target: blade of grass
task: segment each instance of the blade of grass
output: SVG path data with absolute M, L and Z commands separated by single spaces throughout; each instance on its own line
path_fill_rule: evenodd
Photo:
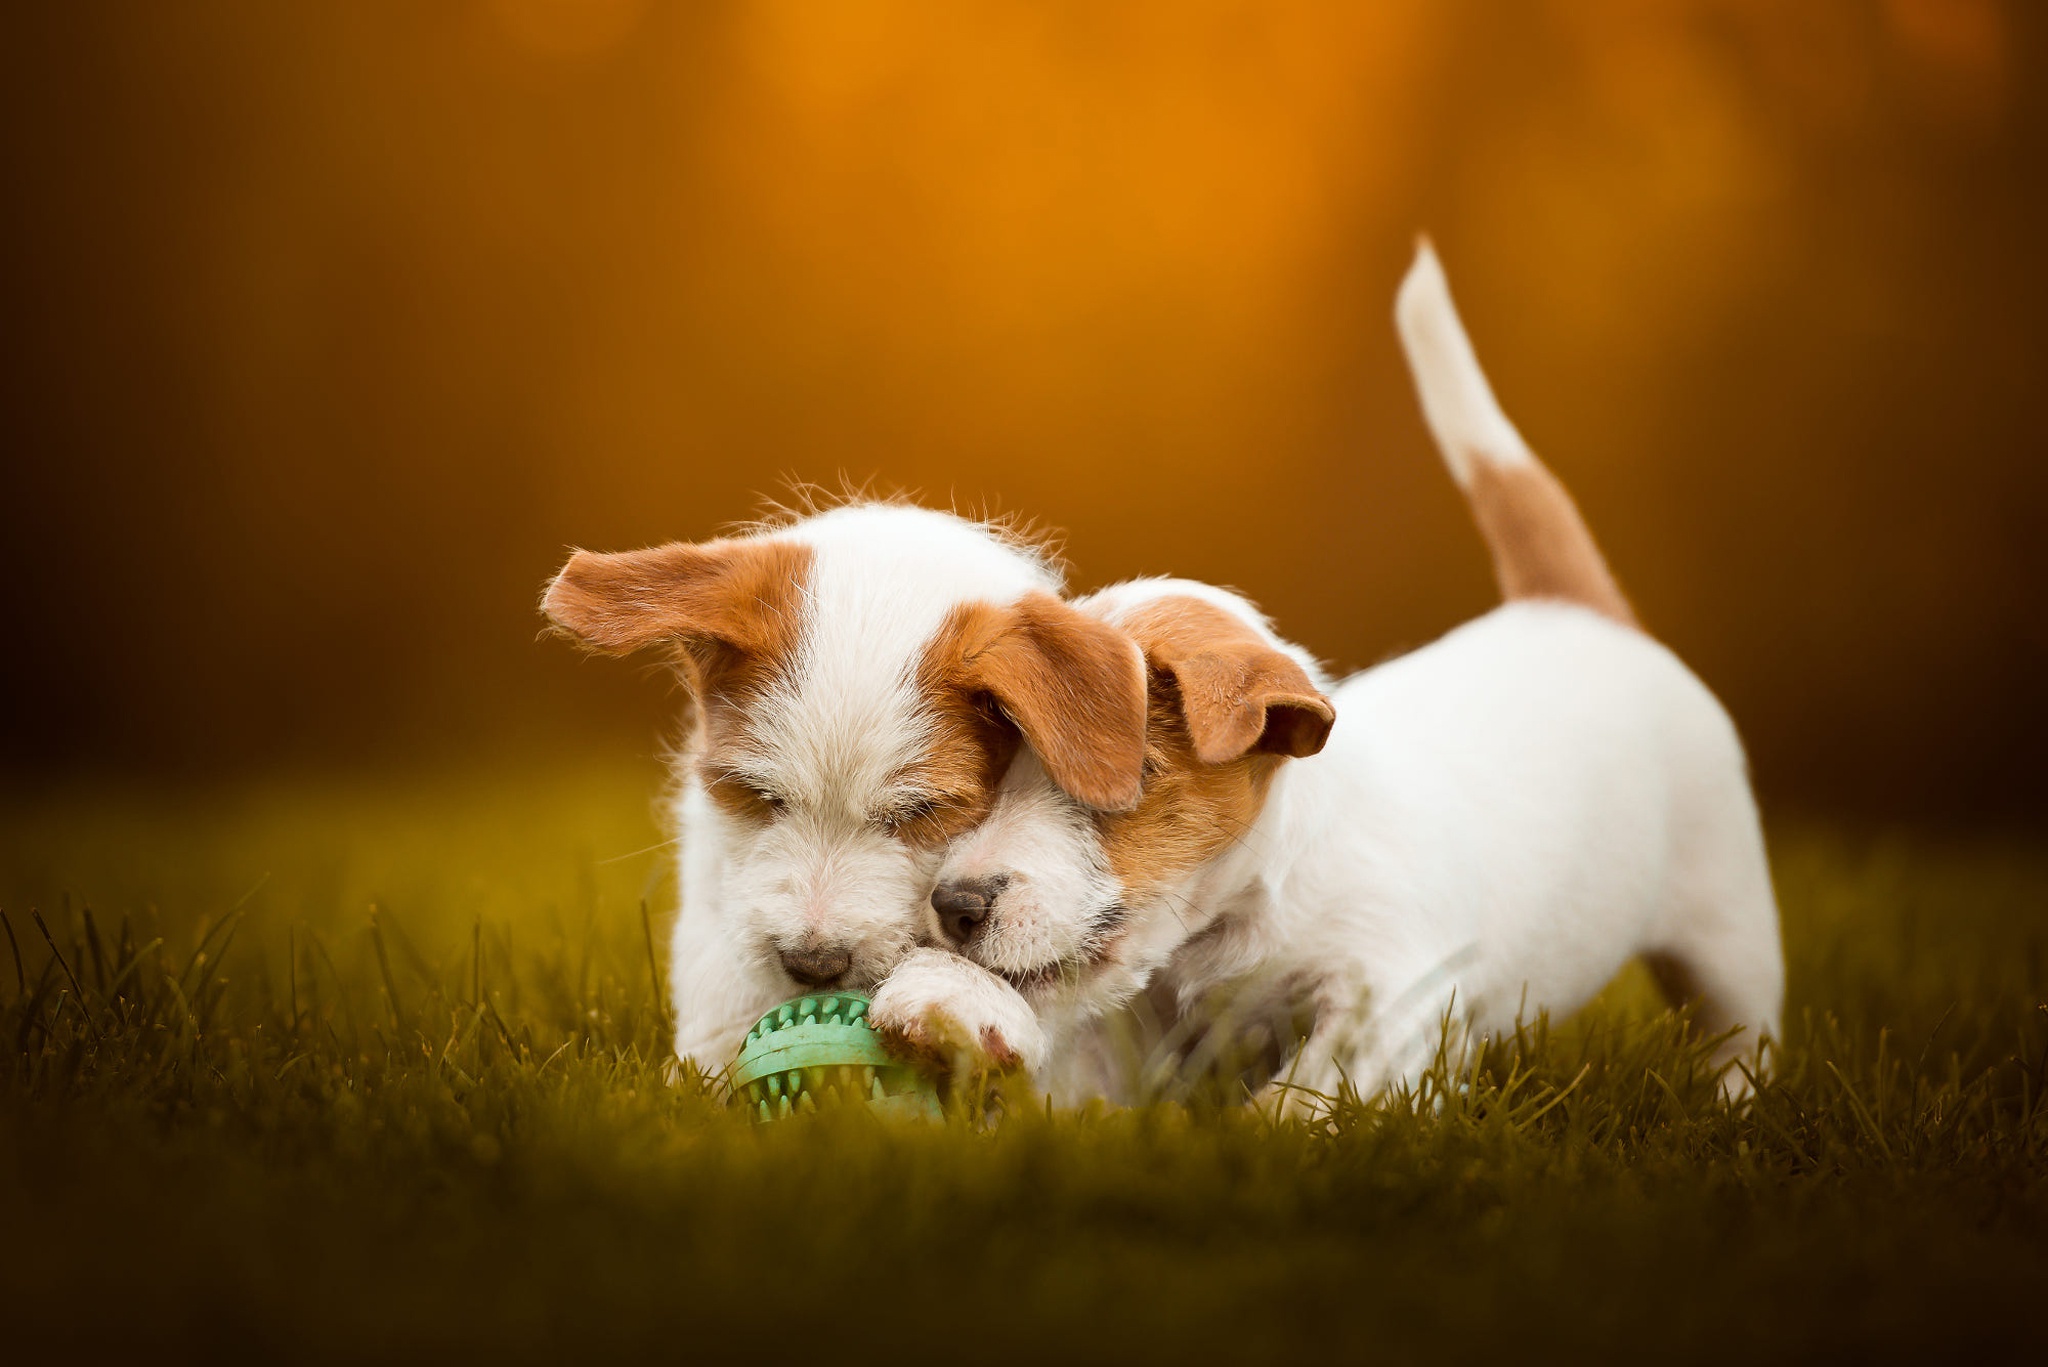
M 652 931 L 651 920 L 647 901 L 643 898 L 640 902 L 640 909 L 643 932 L 647 951 L 651 982 L 654 995 L 658 1031 L 668 1017 L 661 974 Z
M 86 1000 L 85 992 L 57 944 L 39 910 L 31 909 L 32 919 L 48 944 L 66 978 L 70 981 L 79 1012 L 92 1032 L 96 1042 L 103 1042 L 103 1036 Z
M 309 926 L 307 930 L 308 937 L 335 984 L 335 994 L 341 1005 L 344 1020 L 350 1031 L 350 1044 L 345 1048 L 344 1053 L 354 1053 L 360 1044 L 360 1028 L 354 1013 L 347 982 L 340 974 L 320 935 Z M 328 1026 L 330 1036 L 334 1035 L 331 1020 Z
M 369 928 L 388 1003 L 395 1027 L 401 1031 L 407 1029 L 392 973 L 383 935 L 379 923 L 378 909 L 373 905 L 369 912 Z
M 1566 1087 L 1559 1091 L 1532 1114 L 1516 1124 L 1516 1128 L 1526 1131 L 1539 1119 L 1560 1104 L 1572 1094 L 1593 1070 L 1590 1062 L 1581 1067 L 1578 1073 Z
M 219 971 L 240 927 L 239 919 L 223 938 L 218 950 L 199 982 L 194 994 L 200 1004 L 200 1027 L 203 1032 L 210 1023 L 213 1010 L 217 1007 L 224 992 L 226 979 L 219 977 Z M 215 989 L 210 998 L 207 991 L 210 987 Z
M 131 953 L 109 987 L 109 993 L 118 993 L 124 981 L 134 974 L 143 960 L 143 956 L 161 947 L 162 942 L 159 937 L 150 941 Z
M 24 1056 L 30 1053 L 29 1041 L 32 1033 L 40 1029 L 47 1037 L 50 1028 L 41 1020 L 41 1006 L 55 974 L 55 964 L 53 960 L 46 960 L 35 987 L 22 1011 L 20 1028 L 17 1032 L 16 1051 Z
M 96 984 L 103 998 L 107 988 L 107 965 L 96 923 L 89 903 L 81 903 L 81 915 L 85 941 L 93 965 Z
M 1889 1163 L 1892 1159 L 1892 1152 L 1881 1131 L 1855 1090 L 1832 1060 L 1826 1060 L 1823 1065 L 1835 1078 L 1851 1108 L 1852 1112 L 1866 1133 Z
M 1657 1083 L 1677 1111 L 1681 1121 L 1690 1119 L 1689 1112 L 1673 1087 L 1655 1068 L 1647 1069 L 1648 1076 Z
M 182 993 L 186 987 L 188 980 L 196 969 L 204 965 L 207 951 L 215 936 L 219 935 L 232 926 L 239 916 L 239 904 L 204 930 L 185 966 L 176 975 Z
M 4 911 L 0 909 L 0 927 L 4 927 L 11 952 L 17 979 L 17 994 L 18 998 L 27 996 L 27 988 L 23 963 L 18 944 L 11 922 Z

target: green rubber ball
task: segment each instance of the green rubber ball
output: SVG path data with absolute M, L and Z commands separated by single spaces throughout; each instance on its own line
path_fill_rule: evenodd
M 921 1072 L 888 1053 L 867 1016 L 869 999 L 855 993 L 830 993 L 794 999 L 771 1010 L 751 1029 L 729 1072 L 733 1102 L 745 1108 L 753 1119 L 765 1122 L 815 1110 L 829 1104 L 864 1104 L 871 1110 L 885 1114 L 939 1118 L 943 1113 L 935 1084 Z

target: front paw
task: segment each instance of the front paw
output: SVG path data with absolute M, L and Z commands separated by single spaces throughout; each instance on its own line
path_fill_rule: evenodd
M 929 948 L 912 951 L 879 988 L 870 1005 L 869 1018 L 890 1051 L 936 1070 L 1000 1073 L 1038 1070 L 1046 1061 L 1047 1041 L 1033 1009 L 1011 985 L 957 954 Z

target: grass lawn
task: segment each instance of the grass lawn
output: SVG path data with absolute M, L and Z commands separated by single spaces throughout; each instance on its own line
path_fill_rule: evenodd
M 1774 833 L 1793 993 L 1780 1073 L 1744 1111 L 1719 1105 L 1677 1028 L 1631 976 L 1578 1019 L 1495 1050 L 1408 1104 L 1342 1107 L 1329 1127 L 1276 1126 L 1244 1111 L 1173 1107 L 885 1129 L 847 1115 L 750 1129 L 699 1082 L 665 1083 L 663 1029 L 642 907 L 670 904 L 644 767 L 470 776 L 380 786 L 315 783 L 157 794 L 80 789 L 0 798 L 0 1041 L 0 1344 L 90 1362 L 118 1349 L 151 1359 L 590 1358 L 650 1348 L 664 1360 L 1075 1359 L 1465 1359 L 1626 1353 L 1661 1360 L 2041 1353 L 2048 1285 L 2048 847 L 2015 839 L 1959 843 L 1795 827 Z

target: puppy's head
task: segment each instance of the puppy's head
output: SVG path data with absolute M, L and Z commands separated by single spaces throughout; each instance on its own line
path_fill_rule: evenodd
M 677 662 L 693 702 L 679 761 L 685 896 L 706 899 L 743 957 L 802 986 L 872 987 L 932 925 L 927 897 L 946 843 L 986 816 L 1001 776 L 1026 741 L 1071 799 L 1092 809 L 1130 808 L 1137 800 L 1143 750 L 1144 674 L 1137 651 L 1122 634 L 1060 601 L 1044 565 L 976 525 L 942 514 L 896 505 L 853 505 L 764 534 L 617 554 L 576 553 L 548 588 L 542 608 L 561 631 L 607 654 L 665 647 Z
M 1199 875 L 1237 843 L 1257 819 L 1280 763 L 1321 750 L 1335 714 L 1303 660 L 1282 647 L 1248 603 L 1205 585 L 1153 580 L 1108 590 L 1078 606 L 1124 630 L 1142 649 L 1147 665 L 1147 718 L 1143 789 L 1135 808 L 1096 811 L 1072 800 L 1032 755 L 1020 756 L 1006 776 L 985 822 L 953 841 L 932 900 L 949 935 L 965 954 L 1008 979 L 1036 1001 L 1085 1000 L 1099 1005 L 1136 989 L 1181 942 L 1204 927 Z

